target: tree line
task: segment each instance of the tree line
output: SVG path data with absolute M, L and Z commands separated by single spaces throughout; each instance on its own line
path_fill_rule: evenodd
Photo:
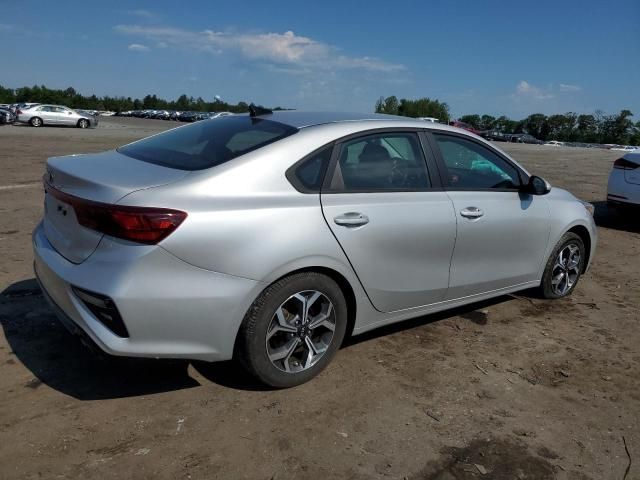
M 579 114 L 572 112 L 547 116 L 541 113 L 535 113 L 521 120 L 514 120 L 504 116 L 495 117 L 487 114 L 470 114 L 461 116 L 457 119 L 481 131 L 491 130 L 506 133 L 527 133 L 543 141 L 553 140 L 586 143 L 640 145 L 640 120 L 634 123 L 631 118 L 634 114 L 629 110 L 625 109 L 616 114 L 608 115 L 599 110 L 591 114 Z M 375 112 L 412 117 L 434 117 L 447 124 L 450 120 L 449 107 L 446 103 L 430 98 L 410 99 L 399 99 L 394 96 L 380 98 L 375 105 Z
M 195 98 L 184 94 L 175 100 L 169 101 L 158 97 L 154 94 L 145 95 L 142 99 L 122 96 L 118 97 L 105 96 L 99 97 L 95 95 L 85 96 L 70 87 L 66 89 L 50 89 L 44 86 L 23 87 L 14 89 L 7 88 L 0 85 L 0 104 L 10 104 L 24 102 L 44 103 L 62 105 L 72 108 L 79 109 L 120 112 L 125 111 L 150 109 L 155 110 L 202 111 L 212 112 L 219 111 L 229 111 L 235 113 L 247 112 L 249 105 L 242 101 L 236 104 L 228 103 L 219 99 L 207 101 L 200 97 Z

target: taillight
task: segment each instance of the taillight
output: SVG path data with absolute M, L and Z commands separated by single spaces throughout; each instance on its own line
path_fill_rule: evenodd
M 640 164 L 635 163 L 623 158 L 620 158 L 615 161 L 613 165 L 613 168 L 618 169 L 628 170 L 632 170 L 637 168 L 640 167 Z
M 16 115 L 19 115 L 23 113 L 20 109 L 17 109 L 16 111 Z
M 85 227 L 111 236 L 144 244 L 157 244 L 171 234 L 187 218 L 187 213 L 177 210 L 163 208 L 147 207 L 124 206 L 102 203 L 84 199 L 64 193 L 45 183 L 45 191 L 52 196 L 73 207 L 79 224 Z

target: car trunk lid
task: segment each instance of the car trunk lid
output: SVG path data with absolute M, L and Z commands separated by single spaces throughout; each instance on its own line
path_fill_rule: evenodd
M 47 162 L 47 172 L 43 178 L 45 185 L 45 205 L 44 226 L 45 234 L 55 250 L 72 263 L 81 263 L 93 253 L 104 234 L 80 224 L 74 208 L 74 199 L 107 204 L 114 204 L 133 191 L 164 185 L 174 182 L 186 176 L 189 172 L 165 167 L 136 160 L 114 151 L 100 153 L 50 158 Z

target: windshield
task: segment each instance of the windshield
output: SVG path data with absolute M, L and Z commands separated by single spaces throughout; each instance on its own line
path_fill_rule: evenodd
M 200 121 L 194 124 L 165 132 L 118 148 L 118 152 L 133 158 L 158 165 L 184 170 L 200 170 L 216 166 L 284 138 L 297 132 L 296 128 L 269 120 L 242 115 L 235 115 L 211 120 Z

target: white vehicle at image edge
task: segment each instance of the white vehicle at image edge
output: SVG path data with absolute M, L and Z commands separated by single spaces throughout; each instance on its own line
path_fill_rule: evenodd
M 607 197 L 608 204 L 614 206 L 636 206 L 640 207 L 640 150 L 636 153 L 627 153 L 623 156 L 615 161 L 608 180 Z
M 180 358 L 216 361 L 234 358 L 259 380 L 274 387 L 289 387 L 312 379 L 331 361 L 347 335 L 356 335 L 384 325 L 536 286 L 547 299 L 570 295 L 593 257 L 597 234 L 592 216 L 593 206 L 527 172 L 515 160 L 480 137 L 454 127 L 407 118 L 372 114 L 311 113 L 296 111 L 273 112 L 252 106 L 250 115 L 233 115 L 180 127 L 104 153 L 50 158 L 47 162 L 44 217 L 33 233 L 35 272 L 45 295 L 62 322 L 73 332 L 89 338 L 107 353 L 125 356 Z
M 97 116 L 82 112 L 76 111 L 64 106 L 38 104 L 28 108 L 21 108 L 17 110 L 17 122 L 27 124 L 33 127 L 50 126 L 74 126 L 80 128 L 96 127 L 98 123 Z

